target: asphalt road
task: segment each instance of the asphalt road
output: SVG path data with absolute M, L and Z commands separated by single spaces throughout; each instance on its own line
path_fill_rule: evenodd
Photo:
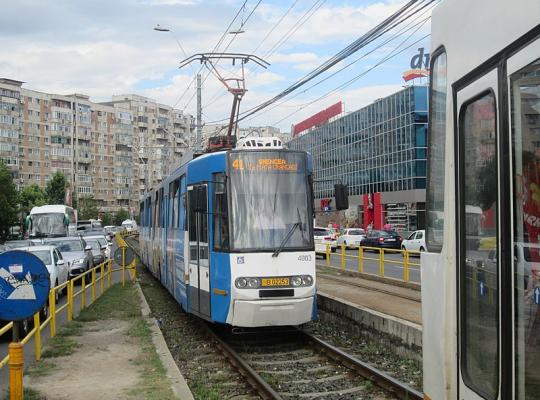
M 385 251 L 384 257 L 385 261 L 384 266 L 384 276 L 387 277 L 402 280 L 404 268 L 403 264 L 404 258 L 400 253 L 392 253 Z M 376 275 L 379 275 L 379 253 L 376 251 L 364 251 L 364 263 L 363 272 Z M 359 253 L 357 249 L 346 249 L 345 266 L 345 270 L 355 271 L 359 271 Z M 409 270 L 409 281 L 419 283 L 421 282 L 419 265 L 410 265 Z M 338 249 L 336 253 L 331 253 L 330 262 L 331 266 L 341 268 L 341 249 Z M 420 257 L 410 256 L 409 263 L 420 264 Z M 320 256 L 316 264 L 321 265 L 326 265 L 326 259 Z
M 4 398 L 5 393 L 7 393 L 9 380 L 9 368 L 7 365 L 0 369 L 0 398 Z M 24 352 L 25 366 L 31 364 L 35 359 L 35 346 L 34 337 L 24 346 Z M 8 346 L 12 336 L 11 331 L 0 337 L 0 359 L 3 359 L 8 352 Z M 57 315 L 57 332 L 67 321 L 67 308 Z M 41 333 L 42 351 L 50 336 L 50 324 Z M 75 318 L 80 312 L 80 307 L 82 295 L 75 297 L 73 308 L 73 313 Z M 112 273 L 112 283 L 121 282 L 122 276 L 121 271 L 117 271 Z M 86 299 L 86 307 L 92 302 L 91 289 L 89 288 L 85 291 Z M 67 295 L 63 295 L 57 304 L 57 309 L 67 302 Z M 96 286 L 96 299 L 100 294 L 100 286 L 98 282 Z M 81 288 L 80 284 L 76 284 L 73 291 L 78 292 Z M 111 250 L 112 255 L 116 247 L 116 243 Z M 126 270 L 126 281 L 130 276 Z M 113 269 L 119 266 L 113 263 Z M 103 282 L 106 286 L 107 279 Z M 99 278 L 99 272 L 96 277 Z

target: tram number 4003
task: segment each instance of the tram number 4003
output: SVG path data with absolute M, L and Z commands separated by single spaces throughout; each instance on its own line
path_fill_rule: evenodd
M 298 256 L 298 261 L 311 261 L 312 259 L 311 255 L 302 255 Z

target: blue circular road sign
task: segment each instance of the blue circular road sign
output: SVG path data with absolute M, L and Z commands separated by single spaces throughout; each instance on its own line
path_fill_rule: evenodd
M 0 320 L 11 321 L 19 321 L 30 317 L 41 309 L 47 299 L 50 288 L 50 278 L 49 273 L 44 263 L 35 255 L 24 251 L 14 250 L 0 254 Z

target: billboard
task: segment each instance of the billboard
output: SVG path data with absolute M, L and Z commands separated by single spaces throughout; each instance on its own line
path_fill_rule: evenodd
M 411 59 L 410 64 L 411 69 L 403 72 L 403 78 L 405 82 L 407 82 L 413 79 L 429 76 L 429 70 L 430 54 L 425 52 L 424 48 L 418 48 L 418 54 L 414 55 Z
M 293 133 L 293 137 L 306 130 L 312 127 L 326 123 L 329 119 L 342 113 L 343 108 L 341 101 L 329 107 L 300 122 L 297 124 L 293 125 L 292 131 Z

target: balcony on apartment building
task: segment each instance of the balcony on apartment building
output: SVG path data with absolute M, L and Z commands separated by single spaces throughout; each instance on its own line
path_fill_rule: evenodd
M 90 163 L 92 162 L 92 158 L 91 154 L 87 153 L 79 153 L 76 158 L 77 161 L 81 163 Z

